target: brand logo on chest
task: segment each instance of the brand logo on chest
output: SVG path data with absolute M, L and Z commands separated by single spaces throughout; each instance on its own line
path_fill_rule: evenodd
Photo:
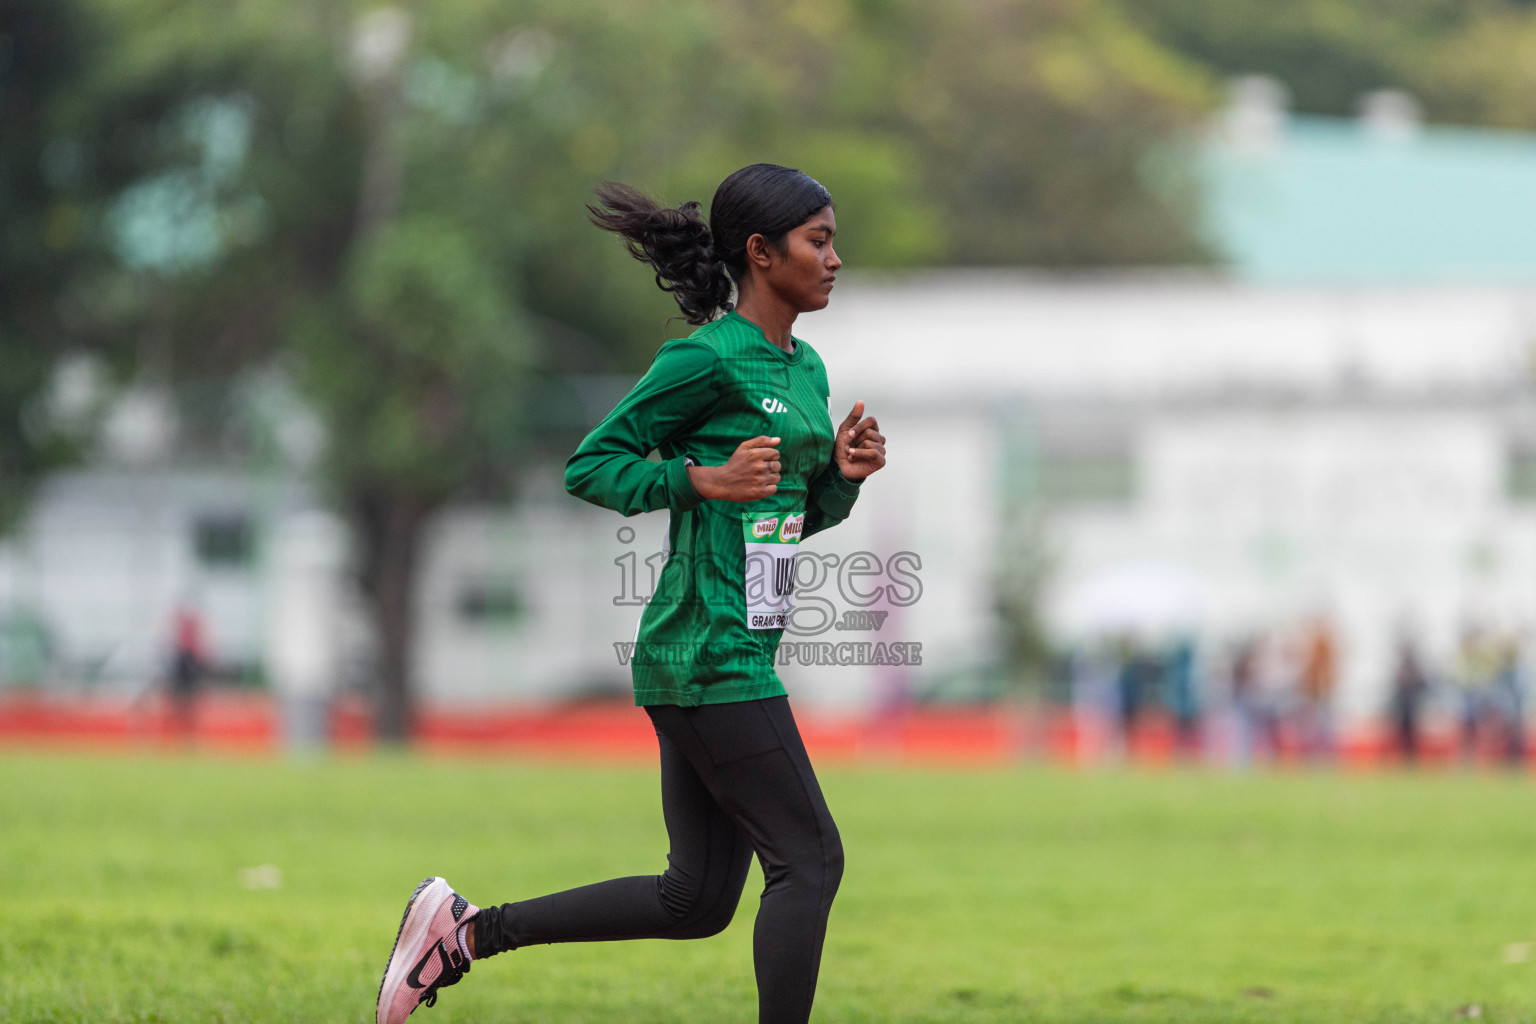
M 761 408 L 766 412 L 772 414 L 786 412 L 788 407 L 783 402 L 776 398 L 770 396 L 761 401 Z

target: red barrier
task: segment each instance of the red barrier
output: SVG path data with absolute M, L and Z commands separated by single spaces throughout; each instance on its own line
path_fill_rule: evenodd
M 1045 758 L 1069 764 L 1085 764 L 1115 756 L 1103 736 L 1085 734 L 1068 709 L 1050 708 L 1035 713 L 1015 706 L 919 707 L 870 715 L 799 713 L 797 717 L 808 749 L 820 761 L 1000 766 L 1029 758 Z M 204 694 L 189 713 L 158 696 L 138 701 L 80 697 L 61 698 L 24 690 L 0 695 L 0 746 L 60 746 L 101 749 L 194 749 L 217 752 L 269 754 L 281 750 L 283 733 L 278 705 L 266 694 L 215 690 Z M 416 748 L 433 753 L 648 762 L 655 758 L 656 739 L 645 713 L 621 700 L 551 706 L 423 707 L 412 732 Z M 1201 753 L 1180 740 L 1171 720 L 1150 714 L 1120 743 L 1124 759 L 1146 767 L 1200 761 Z M 1340 737 L 1330 762 L 1343 768 L 1369 769 L 1398 762 L 1387 729 L 1368 725 Z M 327 729 L 332 749 L 357 752 L 373 747 L 373 719 L 364 701 L 352 696 L 333 702 Z M 1427 765 L 1455 764 L 1460 760 L 1455 736 L 1430 734 L 1421 745 L 1420 762 Z M 1282 736 L 1281 748 L 1263 760 L 1284 765 L 1304 762 L 1301 752 Z M 1471 759 L 1486 766 L 1502 763 L 1497 749 L 1472 750 Z

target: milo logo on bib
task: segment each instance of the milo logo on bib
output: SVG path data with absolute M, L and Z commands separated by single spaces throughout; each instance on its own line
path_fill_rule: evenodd
M 746 619 L 749 630 L 785 629 L 791 606 L 795 574 L 795 554 L 803 528 L 804 512 L 790 515 L 760 516 L 743 513 L 745 559 L 743 579 Z

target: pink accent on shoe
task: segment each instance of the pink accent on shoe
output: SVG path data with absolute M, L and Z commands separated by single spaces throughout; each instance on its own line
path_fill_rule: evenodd
M 470 962 L 459 946 L 457 935 L 460 925 L 479 910 L 459 895 L 441 877 L 429 877 L 417 886 L 408 903 L 380 985 L 376 1013 L 376 1024 L 402 1024 L 419 1004 L 434 1005 L 439 989 L 457 983 L 470 968 Z

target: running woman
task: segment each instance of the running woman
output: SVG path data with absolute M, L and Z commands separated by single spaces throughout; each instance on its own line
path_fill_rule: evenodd
M 636 703 L 645 708 L 658 736 L 669 865 L 661 875 L 619 878 L 525 901 L 476 908 L 439 877 L 427 878 L 411 896 L 379 990 L 377 1023 L 398 1024 L 468 972 L 474 961 L 522 946 L 581 941 L 701 938 L 721 933 L 735 913 L 754 851 L 766 880 L 754 929 L 754 958 L 761 1024 L 804 1024 L 810 1017 L 828 916 L 843 870 L 843 849 L 773 664 L 788 613 L 796 542 L 847 518 L 863 480 L 885 464 L 885 438 L 860 401 L 834 431 L 824 364 L 811 347 L 790 333 L 797 315 L 826 307 L 840 261 L 834 252 L 835 218 L 829 193 L 808 175 L 773 164 L 754 164 L 731 175 L 716 189 L 707 226 L 695 201 L 667 209 L 627 186 L 604 183 L 590 212 L 596 225 L 621 235 L 636 258 L 650 265 L 697 332 L 662 345 L 646 375 L 580 445 L 566 465 L 566 487 L 576 496 L 628 515 L 668 508 L 670 555 L 642 617 L 632 667 Z

